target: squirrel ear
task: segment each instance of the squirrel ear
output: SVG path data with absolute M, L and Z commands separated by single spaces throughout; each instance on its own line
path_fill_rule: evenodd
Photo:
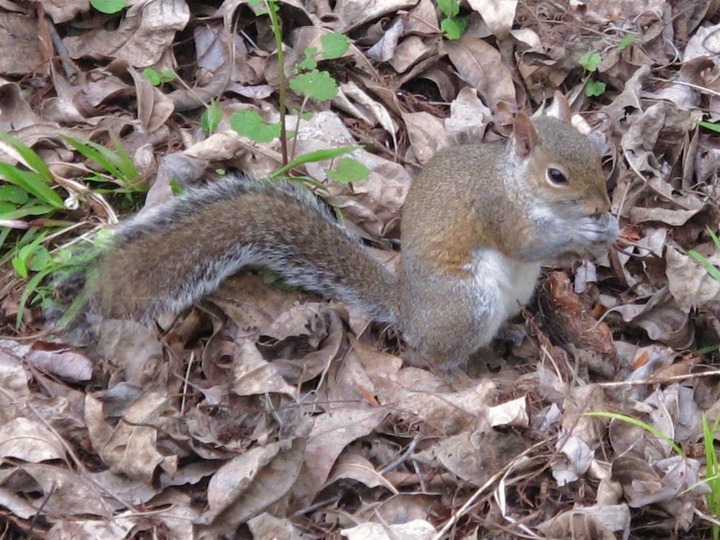
M 560 91 L 555 91 L 553 97 L 553 104 L 546 110 L 545 114 L 558 119 L 562 121 L 570 123 L 571 122 L 572 112 L 566 97 Z
M 514 121 L 513 135 L 515 152 L 521 157 L 524 158 L 530 154 L 533 148 L 539 142 L 539 135 L 530 117 L 525 113 L 521 111 L 516 114 Z

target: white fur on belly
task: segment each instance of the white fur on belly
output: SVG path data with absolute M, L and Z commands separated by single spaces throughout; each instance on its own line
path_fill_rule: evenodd
M 500 324 L 520 311 L 521 307 L 528 303 L 532 297 L 540 272 L 541 263 L 524 263 L 506 257 L 494 249 L 482 249 L 477 251 L 467 269 L 474 274 L 476 286 L 474 288 L 477 295 L 481 309 L 485 310 L 489 303 L 495 304 Z M 493 290 L 497 294 L 489 294 Z

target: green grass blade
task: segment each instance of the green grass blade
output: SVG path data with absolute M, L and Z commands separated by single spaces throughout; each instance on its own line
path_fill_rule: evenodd
M 27 165 L 41 176 L 47 183 L 51 183 L 54 181 L 54 177 L 47 166 L 36 152 L 16 138 L 11 136 L 5 132 L 0 131 L 0 140 L 12 146 L 21 156 Z
M 54 207 L 46 205 L 28 205 L 11 211 L 0 214 L 0 219 L 7 220 L 19 219 L 31 215 L 35 216 L 49 214 L 56 210 Z
M 122 179 L 122 172 L 102 153 L 98 149 L 94 147 L 92 141 L 83 142 L 70 137 L 63 137 L 64 140 L 78 152 L 86 158 L 96 163 L 112 176 L 117 179 Z
M 653 426 L 635 418 L 629 416 L 616 413 L 606 412 L 589 412 L 584 414 L 587 416 L 604 417 L 618 420 L 626 422 L 641 428 L 657 437 L 670 445 L 677 454 L 682 457 L 686 457 L 683 451 L 675 442 Z
M 719 250 L 720 248 L 720 237 L 708 227 L 707 231 L 711 237 L 715 245 Z
M 22 321 L 22 317 L 26 306 L 30 296 L 37 288 L 43 279 L 52 272 L 52 269 L 48 269 L 37 273 L 27 282 L 19 301 L 16 322 L 16 328 L 19 328 Z
M 42 201 L 58 209 L 64 207 L 62 198 L 52 189 L 48 185 L 39 173 L 32 171 L 24 171 L 6 163 L 0 163 L 0 176 L 8 182 L 18 186 Z
M 297 157 L 286 165 L 269 175 L 270 178 L 274 178 L 281 175 L 290 170 L 306 163 L 323 161 L 332 159 L 359 149 L 363 147 L 356 145 L 329 149 L 325 149 L 307 153 Z
M 116 150 L 114 151 L 107 148 L 92 141 L 87 141 L 89 145 L 103 156 L 114 168 L 118 172 L 114 176 L 125 183 L 136 183 L 140 178 L 138 171 L 128 154 L 127 154 L 119 141 L 115 140 L 114 142 Z
M 714 444 L 715 433 L 717 430 L 720 417 L 715 421 L 713 427 L 711 428 L 704 413 L 702 416 L 703 439 L 706 461 L 706 476 L 705 480 L 711 491 L 707 494 L 706 499 L 708 508 L 712 514 L 717 519 L 720 515 L 720 469 L 718 466 L 718 456 Z M 720 526 L 712 525 L 712 535 L 714 540 L 720 539 Z
M 687 252 L 692 258 L 703 266 L 711 277 L 717 281 L 720 281 L 720 269 L 715 266 L 714 264 L 701 254 L 694 250 L 691 250 Z

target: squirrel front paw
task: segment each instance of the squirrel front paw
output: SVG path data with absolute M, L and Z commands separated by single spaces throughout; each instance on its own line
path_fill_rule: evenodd
M 573 232 L 573 243 L 580 245 L 593 245 L 597 244 L 612 245 L 619 233 L 619 228 L 616 218 L 609 213 L 605 213 L 598 216 L 588 217 L 579 220 Z

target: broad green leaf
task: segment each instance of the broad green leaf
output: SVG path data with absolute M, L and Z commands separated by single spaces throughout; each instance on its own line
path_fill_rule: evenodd
M 720 237 L 715 233 L 708 226 L 707 231 L 711 237 L 715 245 L 719 250 L 720 248 Z
M 264 143 L 272 141 L 280 136 L 280 123 L 268 124 L 256 111 L 241 111 L 236 113 L 231 117 L 230 124 L 232 128 L 239 134 L 248 137 L 254 141 L 260 143 Z
M 456 17 L 454 18 L 449 18 L 441 20 L 441 28 L 448 39 L 455 40 L 460 38 L 465 30 L 468 22 L 466 18 Z
M 365 180 L 369 177 L 370 170 L 363 164 L 354 159 L 348 158 L 341 158 L 338 163 L 335 169 L 330 169 L 326 171 L 329 178 L 342 183 L 346 183 Z
M 304 56 L 303 60 L 298 63 L 295 69 L 295 74 L 297 74 L 304 70 L 308 71 L 313 70 L 317 68 L 317 62 L 314 57 L 319 51 L 313 47 L 309 47 L 304 50 Z
M 159 86 L 161 83 L 161 79 L 160 74 L 157 70 L 150 68 L 146 68 L 142 70 L 142 75 L 154 86 Z
M 592 80 L 587 80 L 584 92 L 587 97 L 596 97 L 600 96 L 604 94 L 606 90 L 606 84 L 603 82 Z
M 52 258 L 48 249 L 41 245 L 33 252 L 27 260 L 29 270 L 35 272 L 43 270 L 49 266 L 52 262 Z
M 212 99 L 208 107 L 203 113 L 201 117 L 201 126 L 204 131 L 209 134 L 213 134 L 217 129 L 222 119 L 222 112 L 215 99 Z
M 55 270 L 54 267 L 46 270 L 36 273 L 26 284 L 18 304 L 18 311 L 16 319 L 16 327 L 19 327 L 22 321 L 23 314 L 30 296 L 37 288 L 44 278 Z
M 593 72 L 597 71 L 598 67 L 602 60 L 601 56 L 597 51 L 592 51 L 583 55 L 578 59 L 578 63 L 588 72 Z
M 91 4 L 93 8 L 102 13 L 109 14 L 114 14 L 119 12 L 123 10 L 126 6 L 125 0 L 90 0 L 90 4 Z
M 330 160 L 361 148 L 360 146 L 355 145 L 329 149 L 324 149 L 307 153 L 297 157 L 290 162 L 273 173 L 268 177 L 273 178 L 277 177 L 294 168 L 306 163 Z
M 70 137 L 62 137 L 65 141 L 83 156 L 99 165 L 112 176 L 117 179 L 123 179 L 123 174 L 119 168 L 98 149 L 93 146 L 90 141 L 84 142 L 78 140 Z
M 458 0 L 437 0 L 438 5 L 441 11 L 445 17 L 450 18 L 457 16 L 459 12 L 459 4 Z
M 336 81 L 325 71 L 312 70 L 306 73 L 303 73 L 294 77 L 290 80 L 290 86 L 297 94 L 322 101 L 330 100 L 337 96 L 338 88 Z
M 0 248 L 2 248 L 9 235 L 11 230 L 10 228 L 6 228 L 0 227 Z
M 143 76 L 148 79 L 150 83 L 154 86 L 159 86 L 165 83 L 173 81 L 175 79 L 175 75 L 173 71 L 169 69 L 163 69 L 161 72 L 151 68 L 145 68 L 142 72 Z
M 322 47 L 323 58 L 328 59 L 334 59 L 342 57 L 348 50 L 350 46 L 350 40 L 346 35 L 339 33 L 332 32 L 327 34 L 322 35 L 320 39 Z
M 622 51 L 628 47 L 629 45 L 633 43 L 636 38 L 636 36 L 631 34 L 629 34 L 619 42 L 617 46 L 618 50 Z

